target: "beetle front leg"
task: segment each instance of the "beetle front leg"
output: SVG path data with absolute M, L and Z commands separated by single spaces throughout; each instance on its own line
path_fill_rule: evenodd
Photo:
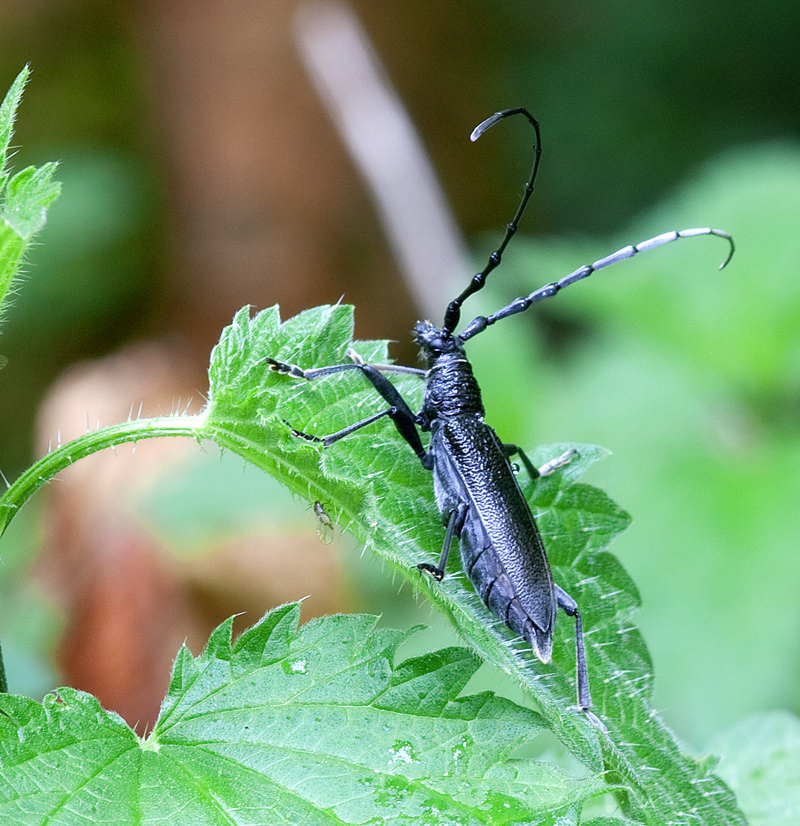
M 337 373 L 349 370 L 359 370 L 390 407 L 332 434 L 322 437 L 308 434 L 292 428 L 293 435 L 328 446 L 388 414 L 400 434 L 414 451 L 426 469 L 432 469 L 432 458 L 423 447 L 417 428 L 417 418 L 393 384 L 373 366 L 363 361 L 349 364 L 343 364 L 305 370 L 295 365 L 267 358 L 267 362 L 273 371 L 296 378 L 302 378 L 310 381 Z
M 267 363 L 276 373 L 310 381 L 348 370 L 359 370 L 386 402 L 390 403 L 390 407 L 327 436 L 317 436 L 297 430 L 290 425 L 293 434 L 310 442 L 320 442 L 326 447 L 385 416 L 393 421 L 398 433 L 403 437 L 417 456 L 426 470 L 433 470 L 433 458 L 424 448 L 417 429 L 417 418 L 397 389 L 383 374 L 370 364 L 361 360 L 351 364 L 335 364 L 328 367 L 316 367 L 310 370 L 306 370 L 293 364 L 268 358 Z
M 326 436 L 318 436 L 298 430 L 286 421 L 293 435 L 310 442 L 316 442 L 326 447 L 388 415 L 391 418 L 400 432 L 416 451 L 417 447 L 412 441 L 415 436 L 419 447 L 417 454 L 422 458 L 425 454 L 414 423 L 415 417 L 401 396 L 390 382 L 380 376 L 395 394 L 387 393 L 385 388 L 375 388 L 388 402 L 399 402 L 399 407 L 396 403 L 390 407 Z M 301 367 L 271 358 L 266 358 L 267 363 L 274 372 L 297 379 L 312 381 L 349 370 L 360 370 L 375 385 L 371 375 L 364 369 L 365 364 L 334 364 L 328 367 L 316 367 L 310 370 L 305 370 Z
M 306 370 L 296 365 L 278 361 L 269 357 L 265 358 L 265 360 L 271 370 L 282 375 L 288 375 L 294 378 L 301 378 L 310 381 L 343 371 L 360 369 L 360 365 L 352 363 L 328 366 L 320 368 L 314 368 Z

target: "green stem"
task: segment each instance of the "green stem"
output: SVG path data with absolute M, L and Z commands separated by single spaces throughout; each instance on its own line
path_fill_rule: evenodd
M 34 464 L 11 484 L 0 499 L 0 537 L 4 533 L 12 518 L 33 494 L 60 471 L 82 458 L 106 448 L 146 439 L 170 436 L 184 436 L 199 440 L 205 436 L 206 417 L 202 414 L 195 416 L 175 416 L 136 420 L 110 426 L 88 433 L 56 448 Z

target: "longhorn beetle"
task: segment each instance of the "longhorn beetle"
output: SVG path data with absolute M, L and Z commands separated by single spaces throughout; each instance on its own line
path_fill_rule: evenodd
M 684 238 L 709 234 L 726 239 L 731 247 L 720 269 L 726 265 L 735 251 L 732 237 L 725 231 L 705 227 L 668 232 L 618 251 L 514 301 L 488 317 L 478 316 L 456 335 L 463 301 L 484 287 L 487 277 L 499 265 L 533 191 L 541 156 L 541 142 L 538 121 L 522 107 L 497 112 L 477 126 L 470 136 L 473 141 L 503 118 L 521 114 L 535 130 L 535 158 L 519 206 L 498 248 L 491 254 L 485 267 L 447 307 L 442 328 L 423 320 L 415 325 L 414 334 L 428 370 L 391 365 L 372 365 L 348 350 L 352 363 L 303 370 L 298 366 L 267 359 L 272 370 L 309 381 L 347 370 L 360 370 L 389 407 L 322 438 L 293 429 L 292 434 L 326 447 L 388 415 L 426 469 L 432 471 L 435 497 L 446 531 L 438 564 L 423 563 L 416 566 L 441 582 L 453 539 L 458 538 L 463 567 L 488 609 L 528 642 L 542 663 L 550 660 L 557 607 L 576 620 L 577 704 L 599 723 L 592 713 L 581 618 L 576 601 L 554 582 L 544 546 L 528 503 L 520 489 L 509 457 L 517 454 L 532 479 L 552 472 L 570 461 L 571 450 L 538 470 L 518 446 L 503 443 L 485 422 L 480 390 L 464 350 L 464 343 L 497 321 L 522 311 L 599 270 L 648 250 Z M 387 371 L 421 376 L 426 384 L 422 409 L 415 415 L 386 375 Z M 419 430 L 431 433 L 427 451 L 421 440 Z

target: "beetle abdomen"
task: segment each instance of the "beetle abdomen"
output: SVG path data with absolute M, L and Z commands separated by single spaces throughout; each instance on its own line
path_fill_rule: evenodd
M 552 633 L 557 605 L 552 579 L 542 543 L 528 504 L 520 490 L 501 445 L 493 430 L 474 417 L 440 419 L 432 429 L 432 446 L 435 442 L 434 486 L 439 507 L 447 522 L 450 513 L 462 503 L 469 504 L 458 539 L 463 569 L 469 576 L 478 594 L 489 609 L 516 633 L 528 641 L 539 659 L 549 661 L 552 649 Z M 498 496 L 493 486 L 502 487 L 503 496 Z
M 460 547 L 463 567 L 469 576 L 477 593 L 493 614 L 501 619 L 516 633 L 529 643 L 537 657 L 544 662 L 549 662 L 552 651 L 552 627 L 540 628 L 523 607 L 516 590 L 493 547 L 489 544 L 485 545 L 479 553 L 475 554 L 470 532 L 464 529 L 460 538 Z

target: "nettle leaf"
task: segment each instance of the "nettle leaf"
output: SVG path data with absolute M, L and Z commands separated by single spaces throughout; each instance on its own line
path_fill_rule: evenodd
M 731 793 L 705 763 L 685 756 L 651 705 L 652 668 L 647 649 L 631 618 L 640 603 L 636 587 L 606 547 L 629 523 L 630 517 L 600 491 L 575 480 L 606 452 L 593 446 L 558 444 L 537 450 L 532 456 L 540 464 L 574 446 L 580 455 L 567 468 L 526 488 L 558 581 L 578 602 L 583 615 L 591 686 L 597 715 L 606 727 L 605 732 L 575 708 L 574 624 L 563 615 L 558 619 L 552 664 L 542 665 L 519 639 L 481 603 L 453 553 L 444 582 L 436 583 L 416 569 L 417 563 L 437 561 L 445 531 L 433 497 L 432 480 L 386 417 L 327 448 L 293 437 L 291 427 L 322 437 L 380 410 L 385 403 L 355 370 L 309 382 L 270 371 L 267 356 L 305 368 L 344 363 L 350 345 L 369 362 L 388 363 L 386 342 L 352 342 L 352 308 L 338 305 L 314 308 L 282 323 L 275 307 L 251 317 L 247 307 L 239 312 L 212 355 L 210 396 L 202 433 L 269 472 L 309 502 L 323 501 L 328 513 L 442 609 L 479 656 L 515 677 L 546 724 L 590 770 L 629 790 L 618 797 L 626 814 L 645 823 L 745 824 Z M 393 374 L 391 378 L 413 409 L 419 408 L 424 387 L 416 377 Z
M 60 185 L 52 179 L 57 166 L 54 162 L 38 167 L 28 167 L 12 176 L 7 167 L 8 152 L 13 133 L 13 124 L 29 72 L 27 66 L 18 75 L 0 106 L 0 310 L 4 305 L 9 291 L 22 263 L 25 252 L 34 236 L 44 225 L 47 209 L 60 192 Z
M 185 648 L 177 659 L 170 688 L 153 732 L 142 741 L 114 714 L 103 711 L 91 696 L 65 688 L 42 704 L 9 695 L 0 696 L 0 817 L 3 823 L 26 824 L 227 824 L 408 824 L 428 823 L 489 824 L 573 822 L 585 799 L 607 790 L 597 779 L 576 779 L 547 764 L 508 758 L 509 752 L 540 726 L 537 714 L 489 693 L 457 697 L 481 662 L 465 649 L 448 649 L 393 666 L 394 653 L 406 634 L 376 627 L 375 616 L 335 616 L 311 621 L 298 631 L 299 604 L 276 608 L 231 644 L 231 621 L 214 631 L 205 652 L 195 659 Z
M 344 363 L 349 345 L 369 362 L 388 363 L 386 342 L 352 342 L 352 307 L 316 307 L 282 324 L 276 307 L 251 317 L 247 308 L 239 312 L 211 356 L 209 404 L 203 414 L 128 422 L 92 432 L 54 450 L 18 478 L 0 498 L 0 531 L 36 489 L 63 467 L 96 450 L 130 441 L 172 435 L 214 440 L 267 471 L 310 502 L 323 502 L 327 512 L 445 612 L 479 658 L 507 672 L 522 686 L 534 711 L 514 718 L 512 743 L 546 725 L 586 766 L 592 779 L 614 794 L 624 817 L 642 824 L 746 824 L 730 791 L 713 773 L 711 761 L 697 761 L 683 754 L 651 705 L 652 668 L 647 649 L 631 618 L 640 603 L 636 588 L 607 546 L 631 521 L 605 494 L 577 480 L 606 451 L 587 445 L 551 445 L 532 453 L 538 465 L 574 446 L 580 456 L 558 473 L 533 483 L 520 476 L 536 516 L 558 581 L 578 602 L 583 615 L 590 680 L 598 723 L 575 708 L 574 624 L 562 615 L 556 626 L 553 662 L 546 666 L 483 605 L 453 555 L 443 582 L 436 583 L 416 569 L 417 563 L 437 561 L 445 531 L 434 501 L 431 477 L 385 418 L 327 448 L 292 436 L 292 428 L 319 435 L 335 432 L 379 410 L 384 403 L 356 370 L 309 382 L 270 371 L 267 357 L 308 367 Z M 133 822 L 142 822 L 146 790 L 157 789 L 161 805 L 147 810 L 147 818 L 175 810 L 196 812 L 195 823 L 206 823 L 203 806 L 234 805 L 238 792 L 253 803 L 243 805 L 244 818 L 281 790 L 299 791 L 286 775 L 279 782 L 269 772 L 280 764 L 289 775 L 294 757 L 253 748 L 253 765 L 246 763 L 248 736 L 267 743 L 263 724 L 311 750 L 329 736 L 319 720 L 293 708 L 293 699 L 283 699 L 285 721 L 257 715 L 265 688 L 252 675 L 280 660 L 295 679 L 324 655 L 333 673 L 313 684 L 308 695 L 330 701 L 335 687 L 339 729 L 364 716 L 378 672 L 357 676 L 337 665 L 335 645 L 319 642 L 323 655 L 285 657 L 295 638 L 285 625 L 270 631 L 261 650 L 246 644 L 277 621 L 272 617 L 231 647 L 229 624 L 212 634 L 206 654 L 196 660 L 186 650 L 178 656 L 171 689 L 155 732 L 146 742 L 137 775 L 129 763 L 134 735 L 88 696 L 66 690 L 37 710 L 31 702 L 3 696 L 0 735 L 11 761 L 0 761 L 0 779 L 17 809 L 44 805 L 52 822 L 91 823 L 91 811 L 134 810 Z M 463 714 L 468 702 L 456 701 L 460 655 L 441 652 L 397 671 L 439 674 L 436 685 L 399 679 L 390 697 L 418 697 L 422 709 L 448 699 L 436 721 Z M 514 784 L 548 785 L 556 775 L 546 768 L 514 765 L 511 776 L 489 732 L 472 741 L 471 763 L 485 767 L 495 790 L 531 805 Z M 347 771 L 330 771 L 345 792 L 327 797 L 329 810 L 358 805 L 371 812 L 388 799 L 404 804 L 419 789 L 393 777 L 388 785 L 361 784 L 357 795 Z M 479 822 L 489 804 L 470 795 L 452 773 L 423 786 L 431 807 L 448 812 L 451 801 L 473 811 L 456 822 Z M 18 770 L 36 754 L 16 750 L 44 726 L 59 738 L 57 780 L 35 762 Z M 372 772 L 389 746 L 367 723 L 360 745 Z M 396 762 L 427 766 L 420 741 L 397 736 Z M 192 730 L 194 739 L 182 741 L 184 763 L 152 764 L 177 734 Z M 341 617 L 337 622 L 354 633 L 349 646 L 367 652 L 380 635 Z M 393 374 L 392 380 L 414 408 L 420 404 L 423 387 L 418 377 Z M 543 810 L 561 812 L 559 824 L 579 823 L 580 805 L 549 798 Z M 299 750 L 296 771 L 309 787 L 320 769 L 316 757 Z M 120 774 L 119 795 L 106 796 L 93 777 Z M 217 731 L 225 744 L 212 770 L 205 761 L 207 744 L 217 742 Z M 510 709 L 511 705 L 488 698 L 468 701 L 481 709 Z M 327 822 L 296 813 L 293 797 L 286 822 Z M 201 783 L 214 779 L 227 790 L 210 794 Z M 384 651 L 393 651 L 394 632 L 382 632 Z M 501 796 L 501 811 L 517 812 L 516 804 Z M 320 640 L 333 626 L 309 625 Z M 194 783 L 195 795 L 189 803 L 181 784 Z M 451 754 L 463 742 L 445 734 Z M 238 708 L 237 733 L 225 727 Z M 507 731 L 509 717 L 489 724 Z M 620 823 L 619 819 L 595 818 L 593 824 Z M 106 745 L 120 755 L 106 762 Z M 204 714 L 217 700 L 229 703 Z M 347 729 L 349 741 L 356 737 L 356 726 Z M 30 735 L 16 731 L 30 725 Z

